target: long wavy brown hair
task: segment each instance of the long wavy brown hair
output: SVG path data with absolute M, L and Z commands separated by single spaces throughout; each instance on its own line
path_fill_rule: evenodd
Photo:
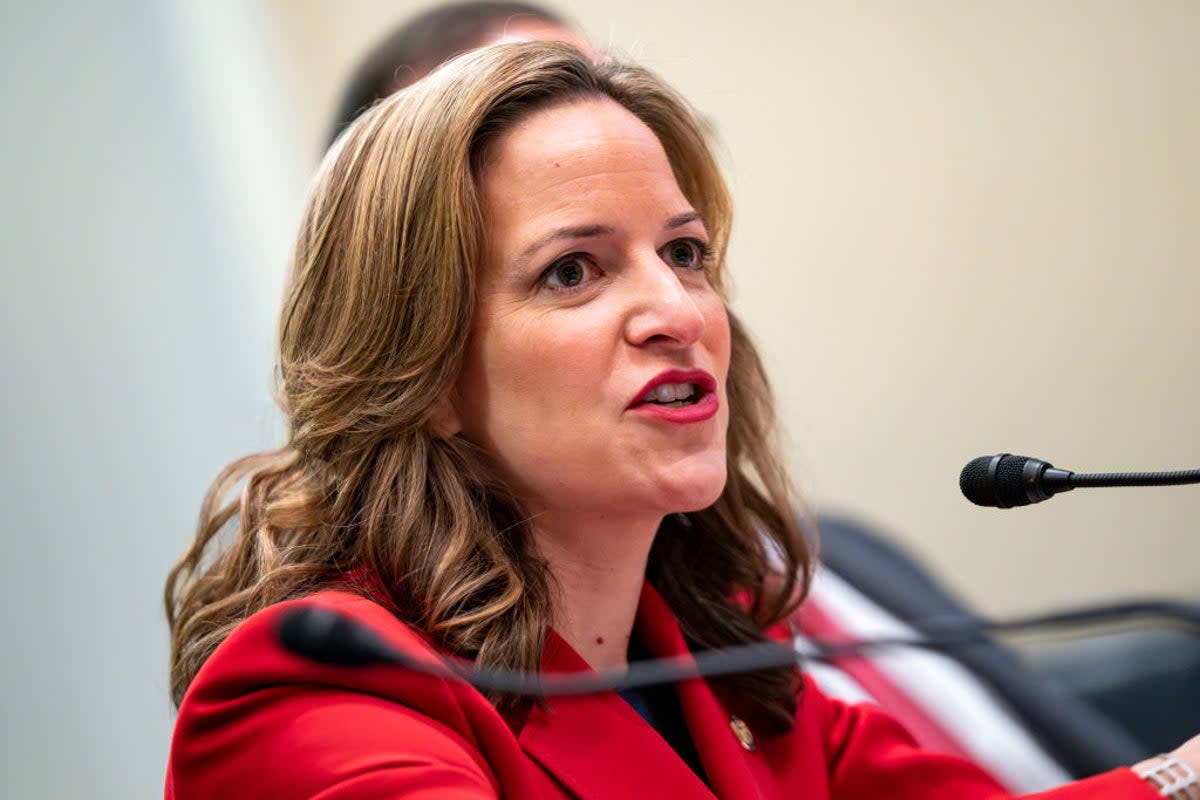
M 729 195 L 696 116 L 680 97 L 644 69 L 613 62 L 594 63 L 564 45 L 542 43 L 496 46 L 461 57 L 372 109 L 341 136 L 319 170 L 299 235 L 280 328 L 280 401 L 290 423 L 287 446 L 240 459 L 220 473 L 204 499 L 197 535 L 167 579 L 164 603 L 172 634 L 171 687 L 177 705 L 205 659 L 242 620 L 270 604 L 336 586 L 373 596 L 447 650 L 489 666 L 537 671 L 554 597 L 553 579 L 532 546 L 526 514 L 481 450 L 458 436 L 438 436 L 430 414 L 458 377 L 475 302 L 475 268 L 481 261 L 483 229 L 477 177 L 487 145 L 535 110 L 584 98 L 611 98 L 643 121 L 660 138 L 683 193 L 707 221 L 717 259 L 711 281 L 724 296 L 724 259 L 732 215 Z M 792 610 L 807 589 L 811 558 L 794 515 L 795 501 L 774 444 L 774 407 L 763 366 L 741 323 L 731 315 L 732 351 L 729 378 L 728 481 L 721 496 L 709 509 L 665 518 L 651 552 L 647 576 L 674 610 L 693 649 L 719 648 L 764 640 L 764 630 Z M 778 669 L 728 676 L 715 682 L 739 712 L 768 731 L 789 729 L 795 713 L 794 674 Z M 503 710 L 519 704 L 517 697 L 491 696 Z

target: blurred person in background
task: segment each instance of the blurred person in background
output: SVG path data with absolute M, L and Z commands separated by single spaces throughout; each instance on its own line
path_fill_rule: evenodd
M 413 660 L 458 655 L 483 666 L 549 672 L 621 669 L 642 658 L 679 656 L 787 636 L 783 623 L 805 595 L 814 560 L 794 515 L 796 501 L 773 445 L 774 404 L 755 348 L 725 302 L 731 201 L 701 127 L 688 105 L 650 73 L 610 61 L 598 65 L 562 44 L 493 46 L 461 57 L 364 114 L 326 156 L 304 218 L 281 324 L 281 396 L 290 426 L 285 448 L 233 462 L 209 491 L 196 539 L 168 580 L 173 694 L 180 707 L 168 773 L 167 797 L 619 797 L 1002 798 L 1007 791 L 969 761 L 922 749 L 885 712 L 828 698 L 806 673 L 785 666 L 637 690 L 530 699 L 395 667 L 348 668 L 311 662 L 281 648 L 275 633 L 284 613 L 302 606 L 338 610 Z M 1171 779 L 1194 786 L 1200 738 L 1173 753 L 1042 794 L 1043 798 L 1156 798 Z M 228 548 L 211 547 L 231 520 L 237 532 Z
M 544 6 L 520 2 L 485 2 L 461 2 L 438 5 L 402 23 L 375 45 L 358 63 L 342 92 L 329 138 L 329 144 L 359 115 L 374 103 L 411 84 L 454 56 L 489 44 L 524 41 L 562 41 L 587 54 L 594 52 L 591 43 L 558 13 Z

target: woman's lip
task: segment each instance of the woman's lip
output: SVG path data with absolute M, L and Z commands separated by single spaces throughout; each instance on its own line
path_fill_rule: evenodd
M 689 405 L 676 407 L 661 405 L 653 403 L 644 403 L 630 409 L 634 413 L 641 414 L 670 422 L 682 424 L 700 422 L 713 417 L 719 409 L 719 400 L 715 391 L 705 391 L 696 402 Z
M 626 408 L 630 409 L 644 405 L 644 400 L 649 392 L 664 384 L 690 383 L 696 385 L 704 396 L 711 396 L 715 398 L 715 393 L 717 385 L 716 380 L 711 374 L 703 370 L 669 370 L 661 373 L 649 381 L 632 400 Z M 703 397 L 695 406 L 704 401 Z

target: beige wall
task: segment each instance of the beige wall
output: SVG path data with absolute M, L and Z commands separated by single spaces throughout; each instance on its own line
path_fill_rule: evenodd
M 1100 2 L 660 3 L 580 0 L 558 4 L 594 37 L 645 62 L 683 90 L 716 125 L 739 213 L 732 253 L 738 311 L 748 320 L 774 372 L 795 478 L 816 505 L 856 513 L 901 537 L 984 609 L 999 612 L 1070 601 L 1157 592 L 1200 597 L 1200 488 L 1076 492 L 1038 507 L 1002 512 L 973 508 L 957 493 L 957 471 L 972 456 L 1004 450 L 1038 456 L 1079 471 L 1200 466 L 1200 369 L 1196 355 L 1200 286 L 1200 4 L 1185 2 Z M 340 87 L 354 58 L 392 23 L 424 4 L 275 0 L 264 4 L 292 89 L 301 140 L 315 161 Z

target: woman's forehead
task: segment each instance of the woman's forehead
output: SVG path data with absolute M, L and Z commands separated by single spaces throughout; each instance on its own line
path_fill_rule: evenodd
M 550 228 L 600 226 L 629 231 L 646 223 L 654 225 L 695 212 L 677 184 L 668 156 L 652 131 L 634 115 L 612 101 L 592 101 L 547 109 L 527 119 L 496 142 L 491 157 L 480 175 L 484 211 L 492 243 L 506 249 L 519 244 L 521 249 L 543 237 Z
M 662 150 L 662 146 L 654 132 L 636 115 L 607 96 L 586 96 L 566 99 L 528 112 L 499 135 L 489 146 L 484 168 L 501 156 L 527 155 L 534 161 L 550 161 L 571 153 L 585 154 L 589 148 L 619 139 Z
M 488 202 L 525 200 L 530 192 L 562 192 L 564 201 L 574 192 L 595 191 L 609 183 L 617 184 L 633 176 L 669 182 L 677 192 L 673 170 L 662 145 L 648 126 L 629 111 L 609 99 L 590 99 L 542 109 L 523 120 L 499 138 L 491 147 L 490 157 L 480 173 Z

